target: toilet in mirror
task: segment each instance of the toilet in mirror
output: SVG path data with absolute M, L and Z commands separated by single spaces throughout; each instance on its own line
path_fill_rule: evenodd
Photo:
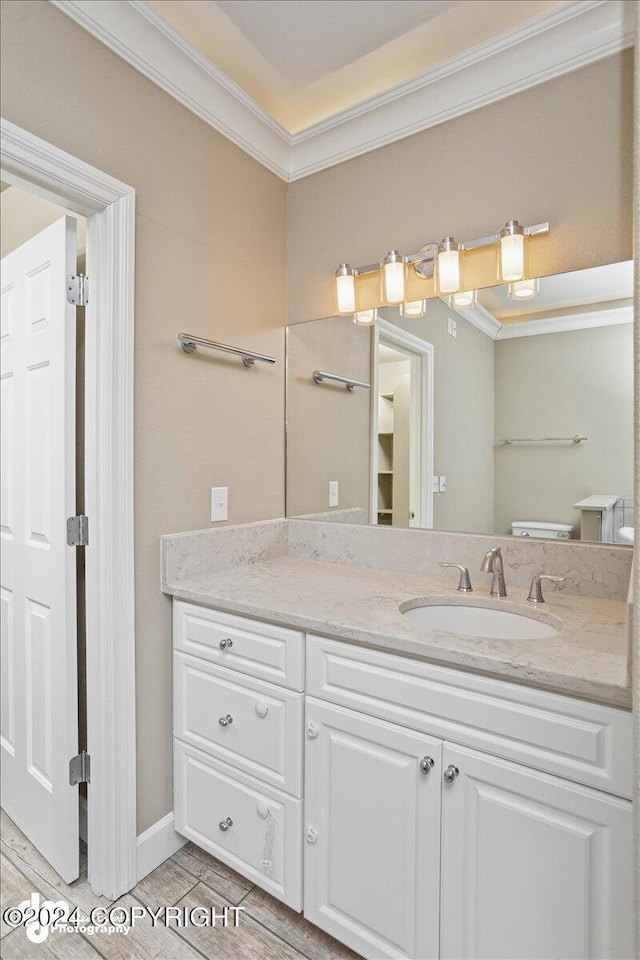
M 364 310 L 351 316 L 332 316 L 287 327 L 287 515 L 331 522 L 364 523 L 513 536 L 633 544 L 633 263 L 622 262 L 551 276 Z

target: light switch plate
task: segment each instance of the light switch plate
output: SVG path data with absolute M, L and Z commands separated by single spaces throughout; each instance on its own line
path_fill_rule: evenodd
M 438 493 L 439 491 L 439 484 L 440 478 L 437 476 L 433 476 L 432 479 L 432 484 L 431 489 L 433 493 Z
M 329 507 L 337 507 L 339 504 L 339 483 L 336 479 L 336 481 L 329 481 Z
M 452 317 L 448 317 L 448 322 L 447 329 L 449 335 L 455 338 L 457 335 L 457 324 L 456 320 Z
M 211 522 L 219 522 L 228 520 L 228 487 L 211 487 Z
M 446 492 L 447 487 L 447 483 L 446 476 L 439 476 L 439 484 L 438 493 L 442 493 Z

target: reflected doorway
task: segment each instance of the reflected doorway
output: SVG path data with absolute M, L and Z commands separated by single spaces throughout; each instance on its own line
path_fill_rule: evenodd
M 371 441 L 371 523 L 400 527 L 433 527 L 433 493 L 431 480 L 433 467 L 433 345 L 411 335 L 390 323 L 380 320 L 375 328 L 373 342 L 373 369 L 371 399 L 372 436 Z

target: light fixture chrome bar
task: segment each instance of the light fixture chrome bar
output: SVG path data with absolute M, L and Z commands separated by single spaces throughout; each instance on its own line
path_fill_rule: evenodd
M 349 391 L 353 391 L 355 387 L 366 389 L 370 389 L 370 384 L 365 382 L 356 380 L 338 375 L 333 374 L 323 371 L 315 370 L 313 374 L 313 378 L 316 383 L 321 383 L 325 380 L 345 384 Z
M 590 438 L 578 434 L 570 437 L 553 437 L 531 438 L 506 438 L 502 441 L 508 445 L 523 443 L 556 442 L 571 442 L 577 445 Z
M 276 358 L 235 347 L 185 333 L 180 332 L 177 338 L 180 345 L 185 353 L 192 353 L 200 346 L 220 351 L 241 357 L 243 364 L 247 367 L 251 367 L 256 360 L 271 364 L 276 364 Z
M 410 254 L 402 258 L 406 264 L 414 264 L 432 261 L 439 243 L 428 243 L 415 253 Z M 465 251 L 494 245 L 496 241 L 496 233 L 467 241 L 462 242 L 462 246 Z M 547 221 L 522 228 L 525 236 L 534 236 L 549 233 L 551 224 Z M 362 265 L 355 268 L 355 275 L 360 275 L 380 271 L 380 263 Z

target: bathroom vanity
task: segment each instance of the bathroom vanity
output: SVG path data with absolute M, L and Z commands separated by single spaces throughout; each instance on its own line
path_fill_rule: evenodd
M 582 570 L 596 596 L 548 592 L 545 607 L 527 603 L 525 581 L 544 555 L 555 573 L 577 568 L 575 546 L 503 540 L 508 598 L 492 599 L 477 570 L 488 538 L 331 526 L 330 542 L 345 541 L 341 563 L 330 556 L 325 524 L 278 521 L 163 538 L 163 590 L 173 596 L 175 829 L 367 958 L 626 957 L 632 955 L 632 723 L 628 708 L 626 604 L 620 595 L 610 599 L 593 571 Z M 478 635 L 421 623 L 400 612 L 435 606 L 455 610 L 517 614 L 542 631 L 538 638 Z M 399 537 L 411 537 L 416 548 L 478 559 L 471 569 L 475 592 L 460 594 L 453 579 L 428 556 L 410 573 L 394 553 Z M 605 564 L 610 579 L 628 572 L 625 550 L 596 547 L 584 563 Z M 385 535 L 386 569 L 377 568 L 376 551 Z M 369 557 L 365 564 L 355 539 L 369 538 Z

